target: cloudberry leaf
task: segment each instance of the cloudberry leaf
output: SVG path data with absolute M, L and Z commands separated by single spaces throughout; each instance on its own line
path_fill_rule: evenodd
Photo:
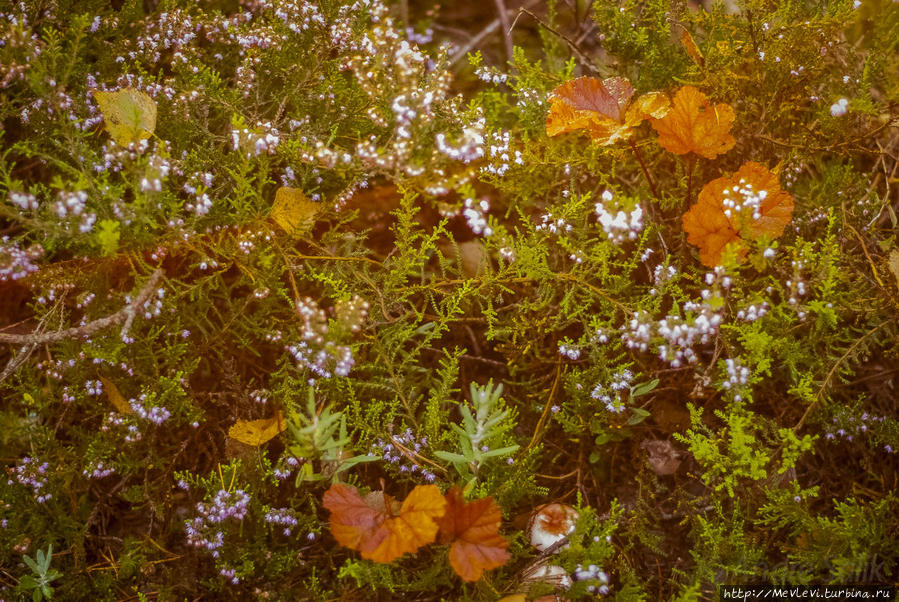
M 275 416 L 270 418 L 249 421 L 238 419 L 235 424 L 230 427 L 228 433 L 231 438 L 250 446 L 260 446 L 272 439 L 286 429 L 286 422 L 282 413 L 278 410 Z
M 692 86 L 684 86 L 676 94 L 671 108 L 663 118 L 652 121 L 652 126 L 659 133 L 658 142 L 665 149 L 675 154 L 686 154 L 692 152 L 709 159 L 713 158 L 730 150 L 735 144 L 735 140 L 729 133 L 736 115 L 730 105 L 723 103 L 712 106 L 704 94 Z
M 667 112 L 669 101 L 663 94 L 650 93 L 639 98 L 629 108 L 629 102 L 635 90 L 626 78 L 615 77 L 602 80 L 585 76 L 568 81 L 555 88 L 550 97 L 551 106 L 546 122 L 547 135 L 553 136 L 586 128 L 594 143 L 605 146 L 630 137 L 633 129 L 648 117 L 661 117 Z
M 150 137 L 155 130 L 157 115 L 157 106 L 153 98 L 141 91 L 133 88 L 125 88 L 110 92 L 98 90 L 91 91 L 103 115 L 105 128 L 116 143 L 122 146 L 127 146 L 133 143 Z
M 360 551 L 362 557 L 378 562 L 389 562 L 407 553 L 412 553 L 435 540 L 438 530 L 435 520 L 444 515 L 447 503 L 436 485 L 416 486 L 402 504 L 398 505 L 388 496 L 378 493 L 362 498 L 355 488 L 336 482 L 324 493 L 323 504 L 330 512 L 330 525 L 332 534 L 341 545 Z
M 688 235 L 688 242 L 700 248 L 700 258 L 703 264 L 712 267 L 720 263 L 723 250 L 730 244 L 736 245 L 739 258 L 744 257 L 747 249 L 743 241 L 756 240 L 764 236 L 775 238 L 780 236 L 791 219 L 794 203 L 792 196 L 781 189 L 777 176 L 764 166 L 754 162 L 746 162 L 733 176 L 717 178 L 705 185 L 698 197 L 697 201 L 683 217 L 683 226 Z
M 484 571 L 501 566 L 507 562 L 510 556 L 506 549 L 509 544 L 508 540 L 498 533 L 501 522 L 501 512 L 492 497 L 482 498 L 469 503 L 464 502 L 461 490 L 455 486 L 446 495 L 447 511 L 438 521 L 440 529 L 440 543 L 451 543 L 449 556 L 451 565 L 457 574 L 465 581 L 477 581 Z

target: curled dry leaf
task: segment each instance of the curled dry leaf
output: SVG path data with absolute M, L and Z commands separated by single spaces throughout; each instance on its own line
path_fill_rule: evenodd
M 258 446 L 262 445 L 270 440 L 286 429 L 286 422 L 282 413 L 278 410 L 275 416 L 271 418 L 248 421 L 240 419 L 233 425 L 230 428 L 228 433 L 231 438 L 250 446 Z
M 743 241 L 757 239 L 765 235 L 775 238 L 780 236 L 791 219 L 794 203 L 792 196 L 781 189 L 777 176 L 764 166 L 754 162 L 746 162 L 733 176 L 718 178 L 708 183 L 699 194 L 697 201 L 683 217 L 683 226 L 688 235 L 688 242 L 700 248 L 700 258 L 703 264 L 713 267 L 720 263 L 722 254 L 728 245 L 736 245 L 739 258 L 744 257 L 747 250 Z
M 449 556 L 451 565 L 457 574 L 465 581 L 477 581 L 481 576 L 483 571 L 501 566 L 507 562 L 510 556 L 506 549 L 510 543 L 499 532 L 501 521 L 501 512 L 491 496 L 466 503 L 459 488 L 454 486 L 446 495 L 447 505 L 446 513 L 437 521 L 440 529 L 439 538 L 441 543 L 451 543 Z
M 103 115 L 105 128 L 116 143 L 122 146 L 127 146 L 133 143 L 150 137 L 155 130 L 157 115 L 157 106 L 153 98 L 141 91 L 133 88 L 125 88 L 110 92 L 93 89 L 92 93 Z
M 675 154 L 686 154 L 692 152 L 709 159 L 713 158 L 730 150 L 735 144 L 735 140 L 729 133 L 735 118 L 734 110 L 729 104 L 721 103 L 713 106 L 702 92 L 691 86 L 684 86 L 676 94 L 671 108 L 663 118 L 652 121 L 652 126 L 659 133 L 658 142 L 663 148 Z
M 547 135 L 552 136 L 585 128 L 595 143 L 605 146 L 630 137 L 634 128 L 647 118 L 659 118 L 665 115 L 670 103 L 664 94 L 653 92 L 643 95 L 631 104 L 630 100 L 634 92 L 633 87 L 626 78 L 616 77 L 601 80 L 591 77 L 580 77 L 564 83 L 554 89 L 550 97 L 551 106 L 546 122 Z
M 330 525 L 333 536 L 343 546 L 360 551 L 362 557 L 378 562 L 389 562 L 434 541 L 438 531 L 436 520 L 445 514 L 447 503 L 436 485 L 416 486 L 401 505 L 389 496 L 377 491 L 363 499 L 354 487 L 335 482 L 324 494 L 323 504 L 330 512 Z
M 299 188 L 281 187 L 276 191 L 274 203 L 269 215 L 289 236 L 300 237 L 308 233 L 314 224 L 314 219 L 321 204 L 311 200 Z

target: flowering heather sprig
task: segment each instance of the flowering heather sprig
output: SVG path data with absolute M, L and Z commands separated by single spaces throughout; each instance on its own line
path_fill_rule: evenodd
M 48 481 L 46 473 L 49 467 L 47 462 L 42 463 L 35 458 L 27 456 L 19 461 L 16 467 L 13 471 L 13 479 L 8 479 L 8 484 L 11 485 L 15 482 L 30 488 L 38 503 L 43 503 L 49 500 L 53 497 L 51 493 L 40 493 L 46 486 Z
M 386 441 L 379 439 L 371 446 L 371 454 L 381 457 L 401 472 L 413 474 L 417 473 L 421 475 L 426 482 L 433 483 L 437 476 L 428 469 L 421 466 L 415 459 L 414 454 L 421 455 L 426 452 L 428 445 L 427 436 L 417 437 L 410 428 L 408 428 L 401 434 L 394 434 Z
M 298 524 L 298 521 L 293 510 L 289 508 L 273 508 L 266 513 L 264 519 L 266 523 L 277 525 L 284 527 L 282 531 L 283 535 L 287 536 L 291 535 L 292 528 Z
M 609 240 L 615 244 L 620 244 L 628 240 L 635 240 L 643 229 L 643 210 L 638 203 L 630 212 L 614 208 L 609 209 L 608 205 L 613 201 L 613 195 L 611 191 L 607 190 L 602 193 L 602 201 L 595 204 L 595 209 L 598 220 Z
M 15 205 L 24 211 L 33 211 L 39 209 L 39 204 L 37 198 L 33 195 L 28 193 L 16 191 L 11 191 L 8 196 L 9 202 Z
M 653 344 L 661 360 L 669 362 L 671 366 L 676 368 L 686 363 L 695 363 L 698 358 L 694 347 L 707 344 L 717 335 L 723 319 L 720 301 L 722 294 L 721 289 L 728 289 L 733 283 L 721 267 L 716 267 L 714 271 L 706 274 L 706 283 L 710 287 L 701 291 L 702 302 L 686 301 L 679 311 L 674 311 L 664 318 L 656 322 L 645 312 L 639 312 L 629 321 L 627 330 L 622 334 L 622 340 L 628 348 L 640 351 L 648 351 Z M 663 337 L 664 343 L 659 344 L 654 337 Z
M 878 438 L 877 432 L 890 429 L 884 423 L 888 417 L 881 415 L 875 415 L 864 411 L 860 414 L 853 409 L 843 408 L 832 418 L 832 423 L 826 430 L 825 439 L 829 441 L 847 441 L 852 442 L 856 436 Z M 896 451 L 888 442 L 882 445 L 884 452 L 891 454 Z
M 0 240 L 0 282 L 20 279 L 38 270 L 38 266 L 34 262 L 42 256 L 44 251 L 40 244 L 35 244 L 23 250 L 18 242 L 10 242 L 9 236 L 3 236 Z
M 609 594 L 610 590 L 608 585 L 609 581 L 608 574 L 600 567 L 596 565 L 590 565 L 584 569 L 579 563 L 572 575 L 574 581 L 594 581 L 598 583 L 589 585 L 587 589 L 591 593 L 595 593 L 604 596 Z
M 329 333 L 326 314 L 315 301 L 309 298 L 304 298 L 297 303 L 297 311 L 304 321 L 301 331 L 302 341 L 285 347 L 301 367 L 309 369 L 316 377 L 330 378 L 334 375 L 344 377 L 348 375 L 355 362 L 351 347 L 338 344 L 326 338 Z M 351 312 L 367 311 L 367 303 L 361 304 L 357 307 L 353 307 Z
M 471 198 L 466 198 L 464 202 L 464 208 L 461 213 L 465 218 L 469 227 L 474 234 L 488 237 L 493 234 L 493 230 L 488 224 L 486 213 L 490 208 L 489 202 L 485 199 L 476 202 Z
M 722 388 L 726 390 L 738 390 L 742 387 L 748 384 L 751 373 L 748 367 L 742 365 L 742 360 L 729 358 L 725 360 L 725 367 L 726 377 L 721 384 Z M 734 396 L 735 401 L 742 401 L 742 396 L 738 394 Z
M 116 471 L 114 467 L 108 466 L 101 460 L 91 464 L 83 470 L 83 475 L 89 478 L 96 479 L 100 479 L 115 473 Z
M 147 394 L 141 394 L 137 400 L 130 399 L 129 404 L 136 414 L 142 419 L 150 421 L 157 425 L 160 425 L 171 417 L 171 412 L 166 408 L 162 406 L 154 406 L 147 408 L 145 404 L 147 398 Z
M 247 515 L 250 496 L 244 491 L 239 489 L 232 492 L 220 489 L 210 503 L 199 502 L 196 507 L 197 516 L 189 520 L 185 524 L 188 545 L 209 551 L 214 558 L 218 558 L 220 554 L 220 549 L 224 544 L 224 533 L 221 526 L 228 519 L 242 520 Z
M 621 413 L 626 407 L 622 392 L 629 390 L 633 379 L 633 375 L 631 371 L 627 369 L 623 369 L 618 372 L 612 377 L 612 381 L 606 386 L 601 383 L 597 384 L 591 392 L 591 397 L 596 400 L 604 404 L 607 411 L 611 413 Z

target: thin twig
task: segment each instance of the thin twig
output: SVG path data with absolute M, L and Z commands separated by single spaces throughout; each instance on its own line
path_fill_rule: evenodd
M 522 13 L 527 14 L 537 21 L 539 24 L 566 42 L 571 50 L 577 55 L 580 60 L 581 64 L 592 72 L 598 74 L 599 70 L 592 64 L 586 55 L 584 55 L 575 42 L 545 22 L 532 12 L 526 8 L 522 7 L 519 10 L 515 20 L 510 28 L 514 28 L 519 18 Z
M 686 201 L 686 205 L 689 206 L 692 200 L 692 187 L 693 173 L 696 160 L 695 155 L 691 154 L 688 160 L 688 168 L 687 166 L 688 173 L 687 188 Z
M 512 66 L 514 58 L 514 51 L 510 24 L 503 0 L 494 0 L 497 10 L 499 19 L 501 23 L 507 59 L 510 67 Z
M 661 200 L 658 194 L 653 180 L 641 155 L 634 141 L 630 140 L 631 147 L 641 167 L 646 178 L 652 193 L 656 200 Z
M 139 309 L 150 297 L 164 272 L 159 267 L 149 278 L 140 292 L 131 303 L 112 315 L 89 322 L 81 326 L 50 332 L 21 335 L 0 333 L 0 343 L 8 343 L 24 345 L 39 345 L 87 336 L 113 325 L 123 324 L 122 336 L 126 335 L 129 327 Z

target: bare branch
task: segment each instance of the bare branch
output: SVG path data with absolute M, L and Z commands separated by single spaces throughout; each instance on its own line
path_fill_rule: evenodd
M 117 312 L 109 316 L 95 320 L 81 326 L 50 332 L 33 333 L 23 335 L 0 333 L 0 343 L 9 343 L 21 345 L 38 345 L 89 336 L 110 326 L 121 324 L 125 325 L 122 331 L 123 336 L 127 334 L 127 330 L 141 306 L 150 298 L 159 281 L 163 277 L 163 272 L 160 268 L 154 271 L 133 301 Z

